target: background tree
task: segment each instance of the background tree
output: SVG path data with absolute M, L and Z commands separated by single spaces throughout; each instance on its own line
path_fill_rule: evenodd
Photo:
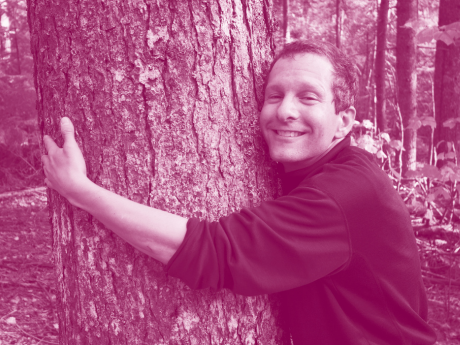
M 40 131 L 59 140 L 58 125 L 60 117 L 68 116 L 75 122 L 77 139 L 86 159 L 89 178 L 99 185 L 137 202 L 187 217 L 215 220 L 244 206 L 253 206 L 276 195 L 278 188 L 258 127 L 258 108 L 263 102 L 262 88 L 265 74 L 273 54 L 273 30 L 270 2 L 226 0 L 217 1 L 156 1 L 136 2 L 120 0 L 101 2 L 95 0 L 63 1 L 28 0 L 31 41 L 36 71 L 35 78 Z M 161 264 L 134 249 L 109 231 L 89 214 L 71 206 L 55 192 L 48 194 L 53 231 L 53 246 L 58 276 L 58 305 L 60 340 L 66 344 L 222 344 L 281 344 L 289 342 L 277 325 L 272 302 L 266 296 L 248 297 L 237 296 L 228 291 L 191 291 L 178 280 L 167 276 Z
M 417 0 L 398 0 L 397 7 L 397 30 L 396 53 L 396 65 L 398 88 L 398 98 L 399 106 L 403 121 L 404 132 L 403 141 L 405 150 L 403 153 L 403 175 L 409 170 L 415 170 L 416 166 L 416 153 L 417 129 L 408 127 L 417 116 L 416 107 L 416 90 L 417 84 L 415 30 L 407 24 L 417 19 Z
M 17 189 L 23 189 L 29 186 L 42 185 L 44 176 L 41 171 L 38 144 L 38 136 L 36 128 L 35 93 L 33 81 L 33 69 L 32 56 L 30 52 L 29 31 L 27 20 L 26 3 L 20 0 L 0 0 L 0 116 L 0 192 Z
M 336 47 L 339 48 L 341 47 L 342 26 L 342 17 L 341 0 L 336 0 L 336 29 Z
M 386 49 L 388 18 L 389 0 L 381 0 L 378 13 L 377 26 L 377 45 L 375 61 L 375 74 L 376 96 L 376 108 L 377 126 L 381 132 L 385 131 L 387 127 L 386 112 L 386 91 L 385 93 L 386 85 Z
M 460 139 L 460 133 L 459 128 L 454 119 L 460 117 L 460 47 L 456 44 L 451 44 L 447 45 L 446 42 L 440 39 L 436 44 L 435 70 L 434 83 L 435 107 L 436 128 L 435 133 L 435 142 L 439 143 L 440 141 L 455 143 L 459 149 Z M 441 0 L 439 8 L 439 26 L 445 26 L 460 21 L 460 2 L 452 0 Z M 447 153 L 447 147 L 442 147 L 441 150 Z M 443 124 L 450 120 L 448 127 Z

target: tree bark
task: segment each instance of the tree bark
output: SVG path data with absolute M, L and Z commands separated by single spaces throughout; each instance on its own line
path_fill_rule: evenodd
M 436 46 L 434 86 L 435 104 L 435 116 L 437 125 L 435 131 L 435 143 L 442 141 L 455 143 L 456 145 L 460 145 L 460 132 L 458 124 L 453 128 L 446 127 L 442 124 L 450 118 L 456 118 L 460 116 L 460 87 L 458 86 L 460 81 L 460 47 L 456 44 L 446 45 L 443 41 L 438 40 Z M 443 26 L 455 22 L 460 21 L 460 2 L 452 0 L 441 0 L 439 10 L 439 26 Z
M 258 128 L 258 109 L 263 103 L 262 86 L 273 52 L 273 24 L 270 1 L 243 0 L 135 1 L 68 0 L 64 1 L 29 0 L 28 4 L 40 130 L 42 135 L 48 134 L 62 142 L 58 130 L 60 117 L 67 116 L 75 123 L 77 140 L 86 159 L 89 179 L 105 188 L 137 202 L 187 217 L 205 218 L 212 221 L 244 207 L 256 206 L 263 200 L 273 198 L 279 191 L 278 183 Z M 95 219 L 52 191 L 48 193 L 53 233 L 53 249 L 58 276 L 58 306 L 60 342 L 66 344 L 287 344 L 289 339 L 279 326 L 276 317 L 276 301 L 266 296 L 248 297 L 238 296 L 229 291 L 192 291 L 180 281 L 165 274 L 163 265 L 139 252 L 112 233 Z
M 417 4 L 416 0 L 398 0 L 397 7 L 397 30 L 396 65 L 398 85 L 398 101 L 403 120 L 404 134 L 403 175 L 409 170 L 415 170 L 416 166 L 416 146 L 417 130 L 412 128 L 407 128 L 411 122 L 416 116 L 416 87 L 417 83 L 416 66 L 416 55 L 415 30 L 409 27 L 403 25 L 417 18 Z
M 378 129 L 382 132 L 387 129 L 386 108 L 386 94 L 385 90 L 386 86 L 385 80 L 386 72 L 385 68 L 386 60 L 386 35 L 388 23 L 389 0 L 381 0 L 381 2 L 378 13 L 377 30 L 377 44 L 375 64 L 375 73 L 376 95 L 376 103 L 377 125 Z

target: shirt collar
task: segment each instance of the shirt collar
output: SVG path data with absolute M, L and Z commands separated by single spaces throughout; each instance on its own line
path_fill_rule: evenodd
M 333 141 L 326 151 L 313 160 L 308 166 L 303 168 L 285 173 L 283 167 L 280 175 L 282 188 L 283 190 L 283 195 L 287 194 L 300 184 L 303 179 L 322 166 L 333 159 L 340 151 L 346 147 L 350 146 L 351 142 L 350 136 L 345 138 Z

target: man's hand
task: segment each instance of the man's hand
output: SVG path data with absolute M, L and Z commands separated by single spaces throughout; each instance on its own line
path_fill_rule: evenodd
M 74 205 L 91 214 L 106 226 L 139 250 L 166 264 L 178 249 L 185 236 L 187 219 L 182 217 L 159 210 L 134 202 L 104 189 L 89 180 L 86 176 L 86 168 L 83 156 L 75 140 L 73 123 L 65 116 L 61 121 L 61 132 L 64 138 L 63 148 L 59 148 L 49 136 L 44 136 L 44 141 L 48 155 L 43 155 L 42 160 L 46 177 L 45 181 L 47 186 L 54 189 L 67 199 Z
M 85 161 L 76 141 L 75 142 L 74 127 L 69 118 L 63 117 L 60 122 L 61 132 L 64 139 L 63 149 L 58 147 L 51 137 L 45 135 L 43 140 L 48 154 L 41 157 L 44 166 L 45 182 L 47 186 L 55 190 L 60 194 L 71 201 L 73 194 L 78 192 L 83 183 L 87 182 Z

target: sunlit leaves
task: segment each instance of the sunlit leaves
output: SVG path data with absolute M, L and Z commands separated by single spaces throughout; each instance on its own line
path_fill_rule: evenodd
M 404 150 L 403 148 L 403 144 L 401 140 L 391 140 L 389 143 L 390 146 L 396 150 Z
M 381 132 L 380 137 L 386 141 L 388 143 L 389 143 L 391 139 L 390 138 L 389 134 L 387 133 L 382 133 Z
M 431 117 L 423 117 L 421 120 L 422 127 L 423 126 L 430 126 L 432 129 L 433 131 L 436 127 L 436 122 L 435 118 L 430 116 Z
M 362 126 L 367 129 L 372 129 L 373 127 L 373 123 L 369 120 L 365 119 L 364 121 L 363 119 Z
M 416 40 L 418 44 L 430 43 L 433 39 L 437 40 L 442 34 L 443 33 L 439 31 L 438 27 L 429 27 L 419 32 L 416 36 Z
M 460 22 L 456 22 L 440 27 L 436 26 L 432 26 L 426 27 L 423 21 L 419 20 L 407 23 L 405 26 L 413 28 L 417 32 L 416 36 L 416 40 L 418 44 L 428 43 L 434 40 L 441 40 L 448 45 L 452 44 L 456 40 L 460 38 Z
M 409 120 L 409 125 L 405 128 L 418 130 L 420 127 L 425 126 L 429 126 L 434 130 L 436 127 L 436 122 L 435 118 L 430 116 L 425 116 L 427 117 L 418 118 L 420 117 L 414 117 Z
M 456 126 L 456 124 L 460 122 L 460 117 L 456 117 L 458 118 L 450 118 L 443 123 L 443 126 L 452 129 Z
M 422 123 L 418 117 L 414 117 L 414 118 L 409 119 L 409 123 L 407 127 L 405 128 L 410 129 L 418 130 L 422 125 Z
M 443 176 L 440 173 L 439 169 L 435 166 L 427 164 L 425 164 L 421 170 L 422 176 L 432 179 L 439 179 Z
M 366 134 L 361 136 L 356 140 L 357 146 L 371 153 L 376 154 L 379 150 L 378 144 L 370 135 Z

